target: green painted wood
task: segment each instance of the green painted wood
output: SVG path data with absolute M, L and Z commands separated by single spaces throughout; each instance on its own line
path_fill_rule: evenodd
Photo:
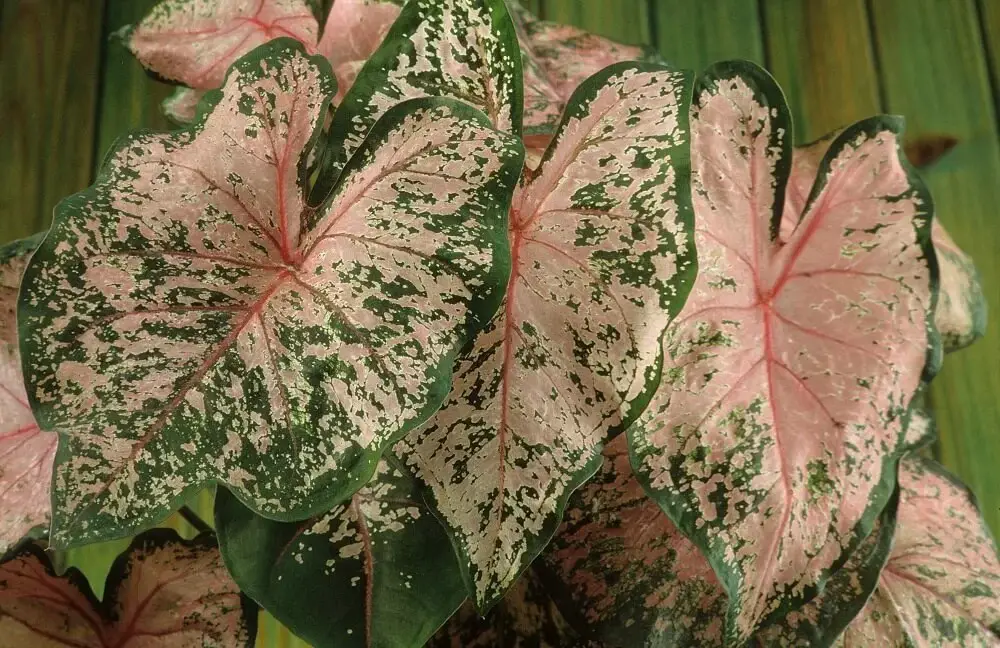
M 671 64 L 695 70 L 700 70 L 715 62 L 731 59 L 745 59 L 764 64 L 764 44 L 758 0 L 661 0 L 652 0 L 652 30 L 658 51 Z
M 764 9 L 768 65 L 785 91 L 793 114 L 797 142 L 804 143 L 817 139 L 835 129 L 880 112 L 879 87 L 868 16 L 864 0 L 765 0 Z
M 543 0 L 522 0 L 521 5 L 538 17 L 544 18 L 544 13 Z
M 1000 146 L 986 55 L 974 0 L 878 0 L 871 5 L 887 110 L 906 115 L 909 136 L 945 134 L 955 136 L 959 142 L 947 158 L 926 173 L 939 217 L 959 245 L 972 256 L 981 273 L 992 316 L 985 339 L 968 349 L 946 357 L 942 372 L 932 385 L 931 405 L 936 414 L 941 435 L 939 450 L 940 458 L 972 487 L 995 534 L 1000 532 L 1000 398 L 1000 230 L 997 210 L 1000 203 Z
M 649 7 L 646 0 L 543 0 L 544 16 L 547 20 L 575 25 L 587 30 L 624 43 L 635 44 L 652 44 L 649 16 Z
M 0 240 L 5 241 L 29 235 L 47 227 L 55 204 L 65 196 L 85 187 L 89 183 L 93 153 L 97 87 L 95 81 L 99 75 L 103 0 L 5 0 L 2 5 L 2 28 L 0 32 L 0 199 Z

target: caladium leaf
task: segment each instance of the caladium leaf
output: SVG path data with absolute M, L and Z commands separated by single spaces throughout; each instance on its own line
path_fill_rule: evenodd
M 363 73 L 344 98 L 331 124 L 329 138 L 338 145 L 325 149 L 318 179 L 312 193 L 313 203 L 325 198 L 332 184 L 373 125 L 385 111 L 402 100 L 428 96 L 453 97 L 484 111 L 498 130 L 519 135 L 521 126 L 522 84 L 517 42 L 512 22 L 502 0 L 411 0 L 406 4 L 381 45 L 363 66 Z
M 734 643 L 746 640 L 762 621 L 781 615 L 807 601 L 871 529 L 893 491 L 896 463 L 903 450 L 909 403 L 922 386 L 924 368 L 938 343 L 927 315 L 933 306 L 936 277 L 930 240 L 930 201 L 924 186 L 899 153 L 899 120 L 881 116 L 853 125 L 836 138 L 824 155 L 799 221 L 786 243 L 777 238 L 792 159 L 790 116 L 779 87 L 761 68 L 740 61 L 711 67 L 696 86 L 692 122 L 692 163 L 700 274 L 690 300 L 666 333 L 663 380 L 652 405 L 630 433 L 637 476 L 679 527 L 705 552 L 730 597 L 726 635 Z
M 197 110 L 199 103 L 208 91 L 197 90 L 181 86 L 177 88 L 173 93 L 162 102 L 162 110 L 167 117 L 176 124 L 182 126 L 191 124 L 197 118 Z
M 213 89 L 221 86 L 228 69 L 236 60 L 260 45 L 278 37 L 288 37 L 300 41 L 311 52 L 318 42 L 318 23 L 305 0 L 163 0 L 138 25 L 125 29 L 122 35 L 125 43 L 144 67 L 165 79 L 197 89 Z
M 385 0 L 336 0 L 329 13 L 317 50 L 331 62 L 337 77 L 339 91 L 336 99 L 338 103 L 350 88 L 361 68 L 382 42 L 401 10 L 398 4 Z
M 613 646 L 665 648 L 695 646 L 708 648 L 722 645 L 726 595 L 706 559 L 647 496 L 632 473 L 624 436 L 618 437 L 604 449 L 604 463 L 598 475 L 572 497 L 564 523 L 540 559 L 542 571 L 566 614 L 580 617 L 575 627 L 588 629 L 588 635 Z
M 532 571 L 525 573 L 511 589 L 503 600 L 485 618 L 480 616 L 471 603 L 463 606 L 451 620 L 437 632 L 426 648 L 581 648 L 600 648 L 600 644 L 582 639 L 573 629 L 560 612 L 549 595 L 542 581 Z
M 321 513 L 368 481 L 384 448 L 430 416 L 447 393 L 454 357 L 471 333 L 495 312 L 507 277 L 506 209 L 521 163 L 520 143 L 491 129 L 482 113 L 450 99 L 424 99 L 399 105 L 386 114 L 353 157 L 330 200 L 313 214 L 304 208 L 305 159 L 334 87 L 325 59 L 306 56 L 298 43 L 284 38 L 259 49 L 236 64 L 215 104 L 190 130 L 171 133 L 130 136 L 109 159 L 94 187 L 61 203 L 52 229 L 27 269 L 18 310 L 29 397 L 42 428 L 62 430 L 57 465 L 53 539 L 63 545 L 123 536 L 153 523 L 205 483 L 222 482 L 253 509 L 274 519 L 295 520 Z
M 18 348 L 16 313 L 17 294 L 22 274 L 30 256 L 42 239 L 37 236 L 0 247 L 0 555 L 35 528 L 47 525 L 50 515 L 50 483 L 58 435 L 40 430 L 31 411 L 25 391 Z
M 581 85 L 541 166 L 515 197 L 510 220 L 513 269 L 502 308 L 459 361 L 452 390 L 442 410 L 425 427 L 403 439 L 400 454 L 426 484 L 436 512 L 449 528 L 464 565 L 470 590 L 481 610 L 489 609 L 542 549 L 557 528 L 567 497 L 599 468 L 602 442 L 645 403 L 658 379 L 661 333 L 682 305 L 695 275 L 687 181 L 689 75 L 652 64 L 624 63 L 607 69 Z
M 895 538 L 888 561 L 880 573 L 852 560 L 829 582 L 835 588 L 846 583 L 877 578 L 877 590 L 864 608 L 834 644 L 840 646 L 885 646 L 889 648 L 999 646 L 1000 642 L 1000 567 L 994 542 L 968 490 L 933 461 L 917 457 L 908 457 L 901 462 L 899 481 L 901 491 Z M 805 645 L 788 629 L 804 618 L 812 619 L 821 624 L 842 629 L 846 623 L 836 624 L 833 619 L 842 613 L 831 599 L 829 586 L 822 594 L 763 637 L 773 641 L 764 645 Z M 832 633 L 823 642 L 809 645 L 829 645 Z
M 987 321 L 987 304 L 974 263 L 955 243 L 940 222 L 935 219 L 932 226 L 932 241 L 935 249 L 939 273 L 939 290 L 936 304 L 934 321 L 945 351 L 954 351 L 965 347 L 984 335 Z M 787 242 L 796 224 L 808 197 L 812 181 L 829 146 L 838 133 L 834 133 L 814 143 L 795 149 L 792 169 L 786 192 L 785 208 L 781 225 L 781 239 Z
M 255 515 L 224 489 L 217 491 L 216 523 L 225 560 L 240 587 L 297 635 L 316 646 L 360 647 L 379 646 L 421 646 L 455 612 L 467 596 L 449 539 L 420 496 L 416 481 L 384 458 L 375 477 L 349 500 L 316 518 L 293 524 L 274 522 Z
M 256 631 L 256 606 L 244 598 L 226 571 L 220 555 L 210 535 L 184 542 L 173 530 L 155 529 L 135 539 L 127 551 L 116 560 L 107 579 L 104 603 L 97 601 L 84 576 L 74 568 L 58 577 L 44 550 L 36 544 L 27 544 L 4 559 L 0 567 L 0 633 L 5 645 L 39 648 L 132 648 L 166 646 L 173 648 L 241 648 L 252 645 Z
M 621 44 L 585 31 L 573 26 L 538 20 L 522 8 L 512 8 L 521 48 L 524 79 L 524 131 L 526 135 L 553 134 L 566 103 L 580 84 L 586 79 L 612 64 L 628 61 L 652 60 L 644 48 Z

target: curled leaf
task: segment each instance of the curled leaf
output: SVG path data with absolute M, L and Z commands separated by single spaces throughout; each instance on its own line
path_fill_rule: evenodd
M 337 77 L 339 93 L 335 101 L 339 102 L 350 88 L 363 65 L 379 46 L 401 10 L 399 5 L 387 0 L 336 0 L 328 15 L 322 37 L 317 46 L 317 51 L 329 60 Z
M 609 68 L 587 81 L 574 96 L 561 127 L 538 170 L 516 194 L 510 217 L 513 269 L 502 308 L 459 361 L 451 393 L 441 411 L 424 427 L 404 439 L 399 454 L 426 484 L 435 509 L 452 534 L 478 607 L 484 611 L 497 601 L 545 545 L 558 526 L 567 497 L 597 470 L 603 441 L 645 403 L 658 377 L 661 335 L 670 317 L 680 309 L 695 275 L 687 184 L 687 103 L 689 76 L 653 64 L 627 63 Z
M 253 514 L 224 489 L 219 489 L 216 504 L 216 521 L 221 547 L 230 571 L 242 588 L 299 637 L 317 646 L 357 647 L 382 646 L 422 646 L 465 600 L 464 584 L 447 536 L 421 498 L 415 481 L 384 458 L 373 480 L 346 501 L 326 513 L 299 524 L 277 523 Z
M 619 437 L 605 448 L 602 468 L 595 478 L 573 496 L 563 524 L 541 559 L 542 571 L 565 596 L 560 609 L 579 618 L 578 628 L 587 628 L 589 635 L 612 646 L 669 648 L 722 646 L 726 595 L 708 563 L 695 546 L 671 522 L 653 500 L 648 497 L 632 474 L 624 435 Z
M 0 634 L 5 645 L 39 648 L 134 648 L 160 646 L 175 648 L 242 648 L 252 644 L 256 630 L 256 608 L 242 597 L 238 588 L 229 577 L 213 540 L 205 535 L 191 541 L 181 540 L 174 532 L 158 528 L 135 539 L 127 551 L 116 560 L 108 576 L 104 603 L 96 600 L 83 574 L 72 568 L 58 577 L 43 548 L 29 543 L 5 558 L 0 567 Z
M 94 187 L 61 203 L 52 230 L 26 270 L 19 307 L 29 397 L 42 428 L 64 430 L 57 464 L 53 539 L 63 546 L 125 535 L 158 521 L 182 499 L 213 480 L 225 484 L 254 511 L 282 521 L 300 519 L 324 512 L 369 480 L 384 449 L 436 410 L 447 391 L 454 357 L 474 329 L 494 313 L 507 277 L 506 216 L 508 197 L 522 165 L 519 143 L 491 129 L 482 113 L 449 99 L 422 99 L 389 110 L 354 155 L 330 199 L 315 211 L 305 208 L 305 160 L 334 86 L 325 59 L 305 56 L 300 45 L 285 38 L 261 48 L 235 65 L 213 107 L 191 129 L 174 133 L 133 135 L 111 156 Z
M 182 126 L 187 125 L 194 121 L 197 115 L 197 108 L 206 91 L 191 89 L 183 86 L 178 88 L 162 102 L 162 109 L 165 115 L 174 123 Z
M 650 408 L 630 433 L 637 476 L 677 525 L 705 552 L 730 597 L 726 637 L 734 643 L 745 641 L 762 621 L 780 617 L 811 598 L 872 528 L 893 492 L 896 464 L 902 452 L 910 402 L 922 386 L 924 366 L 937 343 L 928 319 L 936 280 L 930 241 L 930 200 L 923 185 L 899 154 L 900 121 L 885 116 L 866 120 L 843 131 L 827 149 L 788 242 L 778 239 L 792 159 L 790 117 L 779 87 L 765 72 L 747 62 L 712 67 L 697 84 L 692 119 L 693 178 L 700 274 L 687 305 L 665 334 L 663 380 Z
M 275 38 L 290 37 L 302 43 L 311 52 L 317 44 L 318 24 L 305 0 L 163 0 L 136 26 L 125 31 L 125 42 L 142 65 L 165 79 L 183 84 L 191 88 L 206 90 L 218 88 L 225 78 L 228 68 L 237 60 L 255 48 Z
M 22 274 L 30 255 L 40 242 L 41 236 L 0 246 L 0 555 L 36 527 L 47 526 L 50 516 L 50 485 L 58 435 L 40 430 L 31 411 L 25 391 L 18 348 L 16 312 L 17 295 Z

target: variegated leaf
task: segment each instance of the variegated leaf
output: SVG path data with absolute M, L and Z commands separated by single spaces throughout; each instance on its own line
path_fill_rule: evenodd
M 463 607 L 427 644 L 427 648 L 601 648 L 600 644 L 582 639 L 571 627 L 555 605 L 541 580 L 530 570 L 524 574 L 495 608 L 484 618 L 480 616 L 471 602 Z
M 126 29 L 123 35 L 126 44 L 143 66 L 165 79 L 197 89 L 214 89 L 221 85 L 228 69 L 236 60 L 260 45 L 278 37 L 289 37 L 299 41 L 311 52 L 317 44 L 318 24 L 305 0 L 163 0 L 135 27 Z
M 692 163 L 700 274 L 691 299 L 666 334 L 663 382 L 646 415 L 630 431 L 637 476 L 684 533 L 704 550 L 729 595 L 727 635 L 732 642 L 745 641 L 759 624 L 806 602 L 872 528 L 892 492 L 896 463 L 902 451 L 909 403 L 922 384 L 923 369 L 937 342 L 927 315 L 933 304 L 935 276 L 930 239 L 930 200 L 921 182 L 898 153 L 899 120 L 882 116 L 851 126 L 832 143 L 822 161 L 798 225 L 786 243 L 777 239 L 792 156 L 790 117 L 780 90 L 767 73 L 749 63 L 735 62 L 711 67 L 696 87 L 692 123 Z
M 545 545 L 558 525 L 567 497 L 599 468 L 602 442 L 645 403 L 659 376 L 661 335 L 670 318 L 682 305 L 695 275 L 688 193 L 688 75 L 651 64 L 625 63 L 606 69 L 581 86 L 539 170 L 516 194 L 510 217 L 513 267 L 503 307 L 459 361 L 451 393 L 441 411 L 425 427 L 405 438 L 400 454 L 427 485 L 436 511 L 449 529 L 466 569 L 467 582 L 481 611 L 495 603 Z
M 964 348 L 984 335 L 987 321 L 987 304 L 974 263 L 954 242 L 940 222 L 935 218 L 931 231 L 939 272 L 939 291 L 934 320 L 945 351 L 953 351 Z M 831 142 L 838 133 L 834 133 L 812 144 L 795 149 L 793 165 L 786 192 L 785 209 L 781 226 L 781 239 L 787 241 L 796 224 L 804 206 L 819 165 Z
M 315 203 L 326 196 L 345 163 L 361 143 L 372 126 L 386 110 L 403 100 L 428 96 L 453 97 L 484 111 L 498 130 L 519 135 L 522 109 L 522 85 L 517 43 L 512 22 L 502 0 L 409 0 L 379 48 L 364 65 L 362 75 L 346 95 L 331 124 L 329 137 L 338 145 L 324 150 L 319 177 L 312 194 Z
M 57 464 L 53 538 L 61 546 L 126 535 L 159 520 L 186 496 L 213 480 L 225 484 L 254 510 L 274 519 L 300 520 L 326 510 L 369 480 L 383 449 L 434 412 L 447 392 L 455 353 L 496 309 L 507 277 L 506 207 L 522 161 L 518 142 L 491 129 L 483 114 L 450 99 L 424 99 L 399 105 L 386 114 L 353 157 L 330 200 L 311 215 L 304 205 L 305 157 L 334 88 L 324 59 L 306 56 L 299 45 L 286 38 L 259 49 L 235 65 L 216 104 L 189 131 L 131 136 L 111 156 L 94 187 L 61 203 L 52 230 L 26 270 L 19 307 L 29 398 L 43 429 L 62 429 Z
M 602 469 L 594 479 L 572 497 L 564 523 L 541 559 L 541 570 L 555 585 L 551 588 L 566 614 L 579 616 L 578 628 L 588 628 L 588 635 L 614 646 L 668 648 L 694 646 L 709 648 L 722 645 L 726 595 L 706 559 L 647 496 L 632 474 L 624 435 L 618 437 L 605 449 Z
M 585 31 L 573 26 L 538 20 L 514 2 L 508 2 L 517 30 L 521 48 L 524 80 L 524 131 L 526 135 L 553 135 L 566 103 L 580 84 L 586 79 L 612 64 L 628 61 L 646 60 L 650 58 L 644 48 L 621 44 Z
M 909 456 L 901 462 L 899 480 L 901 492 L 895 539 L 888 560 L 877 580 L 877 590 L 864 608 L 834 644 L 840 646 L 876 646 L 890 648 L 962 648 L 1000 646 L 1000 565 L 993 540 L 968 490 L 933 461 Z M 828 588 L 820 596 L 766 635 L 773 642 L 763 641 L 765 645 L 802 645 L 806 636 L 788 631 L 804 618 L 841 630 L 846 623 L 834 623 L 834 618 L 842 615 Z M 838 586 L 875 577 L 878 572 L 858 565 L 852 560 L 830 581 L 835 595 Z M 807 645 L 827 645 L 837 634 L 829 633 L 822 642 Z
M 335 100 L 338 104 L 352 85 L 361 68 L 382 42 L 401 10 L 399 5 L 388 0 L 335 0 L 329 14 L 317 50 L 331 62 L 338 81 L 338 94 Z
M 191 541 L 181 540 L 174 532 L 158 528 L 135 539 L 127 551 L 116 560 L 107 579 L 104 603 L 97 602 L 84 576 L 73 567 L 63 576 L 57 575 L 44 550 L 35 544 L 26 545 L 6 558 L 0 566 L 0 641 L 4 646 L 40 648 L 241 648 L 254 644 L 257 607 L 245 599 L 227 573 L 213 539 L 203 536 Z
M 37 236 L 0 247 L 0 555 L 36 527 L 47 526 L 50 515 L 50 483 L 58 435 L 40 430 L 32 414 L 24 388 L 18 344 L 16 316 L 17 295 L 22 274 L 30 256 L 42 239 Z
M 184 126 L 191 124 L 197 118 L 197 110 L 199 103 L 207 91 L 197 90 L 181 86 L 177 88 L 173 93 L 162 102 L 162 110 L 169 119 L 177 125 Z
M 219 489 L 216 504 L 216 525 L 226 563 L 242 588 L 299 637 L 317 646 L 357 647 L 386 646 L 422 646 L 465 600 L 464 587 L 454 553 L 443 530 L 420 496 L 416 482 L 384 458 L 375 477 L 349 500 L 322 515 L 299 524 L 277 523 L 255 515 L 224 489 Z

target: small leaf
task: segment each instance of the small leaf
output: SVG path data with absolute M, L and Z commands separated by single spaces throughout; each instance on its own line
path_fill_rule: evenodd
M 873 596 L 835 644 L 839 646 L 883 646 L 887 648 L 1000 646 L 1000 565 L 993 540 L 968 490 L 931 460 L 909 456 L 901 462 L 899 480 L 901 491 L 895 540 Z M 793 622 L 804 617 L 818 620 L 819 624 L 831 624 L 831 617 L 841 614 L 827 590 L 788 620 Z M 871 570 L 851 560 L 830 582 L 835 592 L 839 585 L 872 577 Z M 766 636 L 778 641 L 781 629 L 772 631 Z M 765 643 L 767 645 L 804 645 L 800 642 Z
M 480 610 L 489 610 L 547 543 L 558 526 L 567 497 L 599 468 L 602 442 L 646 402 L 658 378 L 661 335 L 671 316 L 680 309 L 695 275 L 687 181 L 689 76 L 652 64 L 628 63 L 610 67 L 586 82 L 571 101 L 563 123 L 540 168 L 515 196 L 510 219 L 513 268 L 503 307 L 458 362 L 452 391 L 441 411 L 425 427 L 405 438 L 398 453 L 427 485 L 434 509 L 449 529 L 466 571 L 467 582 Z
M 42 429 L 59 429 L 53 539 L 62 546 L 123 536 L 151 525 L 207 482 L 222 482 L 255 511 L 277 520 L 299 520 L 325 511 L 369 480 L 382 452 L 400 436 L 429 417 L 446 394 L 455 355 L 473 331 L 494 313 L 507 277 L 506 220 L 508 197 L 522 165 L 519 143 L 491 129 L 482 113 L 449 99 L 425 99 L 399 105 L 385 115 L 352 158 L 330 200 L 313 213 L 305 207 L 305 160 L 334 86 L 325 59 L 305 57 L 300 45 L 284 38 L 259 49 L 235 65 L 223 92 L 209 95 L 215 104 L 191 129 L 170 134 L 133 134 L 110 158 L 94 187 L 61 203 L 52 230 L 27 269 L 18 310 L 29 397 Z
M 250 595 L 301 638 L 317 646 L 357 647 L 382 646 L 422 646 L 465 600 L 464 585 L 447 536 L 419 496 L 417 483 L 383 458 L 376 476 L 347 502 L 318 517 L 299 524 L 277 523 L 253 514 L 224 489 L 217 491 L 216 524 L 224 557 L 237 582 Z
M 165 79 L 197 89 L 214 89 L 221 85 L 231 64 L 255 48 L 275 38 L 289 37 L 299 41 L 311 52 L 317 42 L 318 24 L 306 0 L 163 0 L 138 25 L 126 31 L 125 42 L 142 65 Z
M 534 573 L 529 571 L 522 576 L 499 604 L 483 619 L 471 603 L 463 606 L 455 616 L 437 632 L 425 648 L 601 648 L 599 644 L 581 639 L 567 622 L 551 599 L 543 583 Z
M 899 154 L 899 120 L 880 116 L 849 127 L 828 147 L 788 242 L 777 239 L 792 165 L 790 116 L 779 87 L 763 70 L 743 61 L 711 67 L 696 87 L 692 123 L 693 178 L 700 274 L 690 300 L 666 333 L 663 379 L 652 405 L 630 433 L 637 476 L 681 530 L 705 552 L 730 597 L 726 638 L 735 644 L 746 640 L 762 621 L 778 618 L 809 600 L 873 527 L 892 494 L 896 463 L 903 450 L 909 403 L 923 386 L 924 367 L 937 344 L 928 316 L 936 281 L 930 239 L 930 201 L 925 188 Z
M 314 203 L 324 199 L 348 158 L 359 146 L 374 123 L 392 106 L 403 100 L 431 96 L 455 98 L 482 110 L 498 130 L 520 135 L 522 82 L 513 25 L 502 0 L 410 0 L 405 6 L 379 48 L 365 64 L 355 83 L 345 97 L 331 124 L 329 138 L 339 145 L 325 150 L 318 181 L 311 195 Z
M 181 86 L 175 89 L 173 93 L 162 102 L 162 109 L 164 113 L 171 121 L 180 126 L 190 125 L 197 117 L 197 109 L 200 102 L 205 95 L 206 91 L 193 89 Z
M 47 526 L 50 518 L 50 483 L 58 435 L 40 430 L 31 411 L 25 391 L 17 339 L 16 308 L 18 289 L 23 271 L 31 254 L 42 240 L 37 236 L 0 247 L 0 555 L 36 527 Z
M 726 595 L 706 559 L 647 496 L 632 474 L 624 435 L 605 447 L 603 467 L 596 477 L 572 497 L 564 523 L 541 559 L 542 573 L 550 576 L 567 597 L 561 609 L 580 617 L 579 629 L 586 627 L 594 638 L 614 646 L 662 648 L 697 646 L 708 648 L 722 645 Z
M 987 304 L 974 263 L 954 242 L 939 221 L 935 219 L 931 230 L 939 271 L 939 291 L 934 320 L 945 351 L 953 351 L 966 347 L 984 335 L 987 322 Z M 781 239 L 786 242 L 794 228 L 820 164 L 835 134 L 809 145 L 795 149 L 793 165 L 786 192 L 786 201 L 781 227 Z
M 107 580 L 104 603 L 97 602 L 83 574 L 72 568 L 58 577 L 43 548 L 31 543 L 6 557 L 0 567 L 0 633 L 6 646 L 49 648 L 138 648 L 142 646 L 169 646 L 173 648 L 241 648 L 253 644 L 256 627 L 256 608 L 245 600 L 228 574 L 210 536 L 202 536 L 192 541 L 183 541 L 172 530 L 156 529 L 135 539 L 127 551 L 116 559 Z

